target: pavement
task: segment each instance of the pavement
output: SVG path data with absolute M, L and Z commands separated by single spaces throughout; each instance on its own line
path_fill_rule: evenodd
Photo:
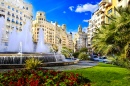
M 99 62 L 89 61 L 80 61 L 76 64 L 64 66 L 60 66 L 46 67 L 40 67 L 44 69 L 44 68 L 47 69 L 57 70 L 60 71 L 71 70 L 85 68 L 89 68 L 97 65 L 98 63 Z
M 99 62 L 89 61 L 79 61 L 78 63 L 70 65 L 63 66 L 59 66 L 47 67 L 39 67 L 45 69 L 49 69 L 59 71 L 72 70 L 74 70 L 84 68 L 89 68 L 97 65 L 98 63 Z M 0 69 L 0 72 L 6 72 L 4 71 L 14 70 L 12 69 Z M 18 68 L 17 67 L 17 69 L 18 69 Z

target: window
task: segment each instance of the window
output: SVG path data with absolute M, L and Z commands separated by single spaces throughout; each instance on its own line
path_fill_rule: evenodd
M 12 19 L 13 24 L 14 23 L 14 19 Z
M 21 25 L 22 25 L 21 21 L 20 24 Z
M 18 13 L 18 10 L 15 11 Z
M 5 46 L 8 46 L 8 42 L 5 42 Z
M 10 12 L 8 12 L 8 15 L 10 15 Z
M 112 13 L 112 7 L 109 11 L 108 9 L 108 14 Z
M 14 11 L 14 8 L 11 9 Z
M 20 17 L 20 20 L 22 20 L 22 17 Z
M 10 21 L 9 17 L 8 16 L 7 21 Z
M 118 0 L 118 2 L 122 1 L 123 0 Z
M 22 14 L 22 12 L 19 13 Z
M 5 3 L 1 2 L 1 5 L 4 6 L 4 4 Z
M 16 27 L 16 30 L 18 30 L 18 27 Z
M 26 10 L 28 10 L 28 7 L 26 7 Z
M 18 21 L 16 21 L 16 24 L 18 24 Z
M 12 7 L 8 6 L 8 10 L 9 9 Z
M 15 17 L 13 12 L 12 16 Z
M 17 18 L 19 18 L 17 14 L 16 17 Z

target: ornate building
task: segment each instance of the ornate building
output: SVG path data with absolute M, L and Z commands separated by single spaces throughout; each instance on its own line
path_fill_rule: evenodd
M 54 22 L 48 22 L 46 19 L 45 13 L 43 12 L 39 12 L 41 11 L 37 12 L 36 16 L 36 20 L 33 21 L 33 27 L 32 25 L 33 33 L 33 39 L 36 44 L 38 40 L 39 29 L 42 28 L 44 31 L 44 40 L 46 44 L 55 45 L 59 46 L 61 44 L 62 47 L 66 47 L 72 49 L 73 49 L 72 34 L 67 34 L 66 30 L 66 26 L 64 23 L 62 26 L 58 25 L 58 24 L 57 22 L 53 23 Z
M 86 47 L 87 41 L 87 34 L 86 33 L 82 31 L 82 29 L 81 25 L 79 25 L 78 30 L 78 31 L 74 36 L 74 51 L 77 51 L 81 49 L 82 48 Z

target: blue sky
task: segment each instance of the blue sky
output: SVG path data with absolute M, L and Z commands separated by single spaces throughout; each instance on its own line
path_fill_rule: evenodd
M 57 21 L 59 25 L 66 24 L 67 28 L 67 32 L 75 32 L 73 33 L 77 32 L 78 27 L 79 23 L 82 27 L 84 31 L 85 31 L 88 25 L 87 20 L 89 20 L 91 18 L 91 14 L 97 9 L 98 5 L 98 3 L 102 0 L 24 0 L 32 4 L 33 6 L 33 15 L 35 20 L 36 12 L 39 11 L 44 11 L 46 14 L 46 19 L 49 21 L 53 21 L 53 22 Z

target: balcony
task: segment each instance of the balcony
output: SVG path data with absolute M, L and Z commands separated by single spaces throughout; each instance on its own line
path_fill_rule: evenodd
M 106 9 L 107 8 L 113 5 L 112 4 L 111 2 L 107 2 L 105 5 Z
M 103 13 L 105 12 L 105 6 L 101 6 L 100 8 L 99 6 L 99 11 Z
M 105 5 L 107 1 L 108 2 L 107 0 L 102 0 L 99 4 L 99 6 Z

